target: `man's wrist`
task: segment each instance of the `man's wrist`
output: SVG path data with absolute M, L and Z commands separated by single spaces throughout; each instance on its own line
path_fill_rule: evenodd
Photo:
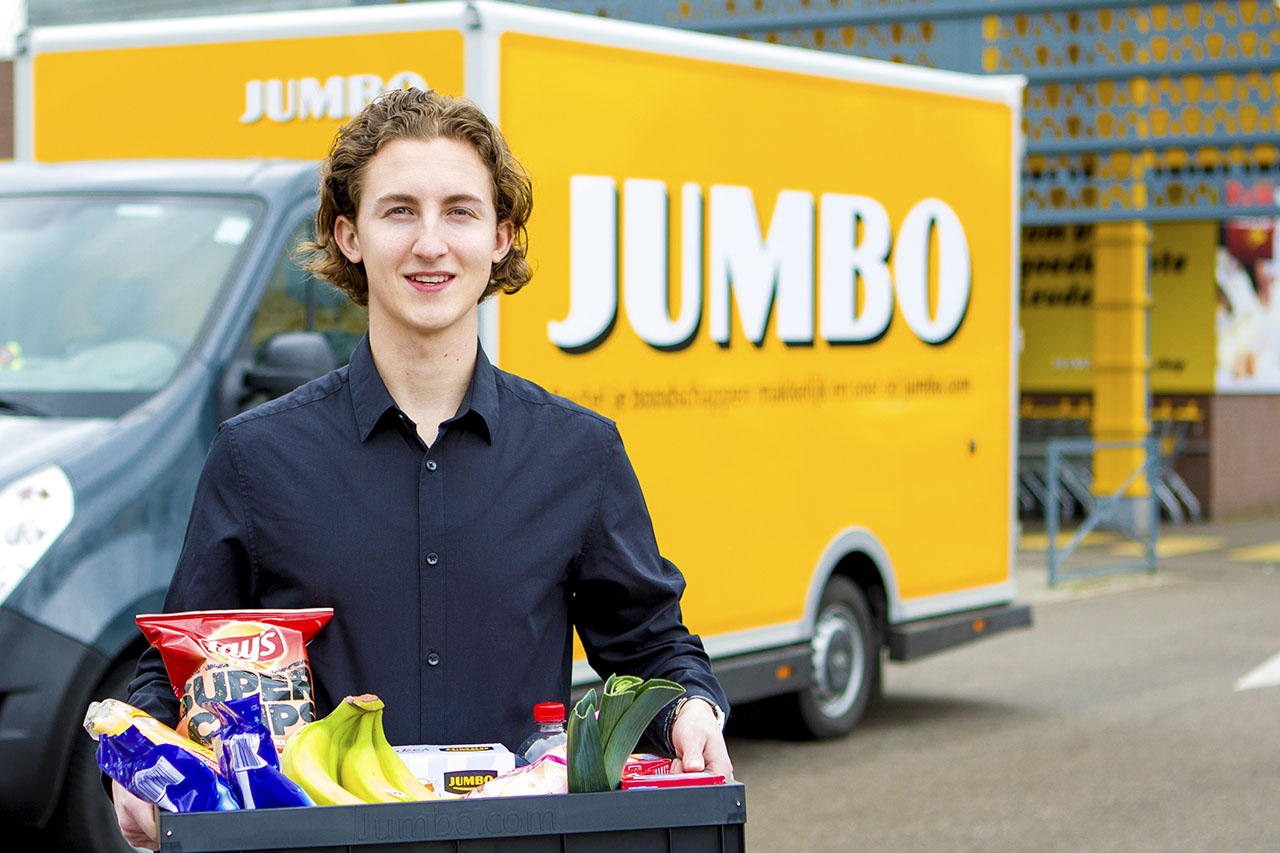
M 710 707 L 715 720 L 721 731 L 723 731 L 725 726 L 726 721 L 724 712 L 717 704 L 707 697 L 699 696 L 687 697 L 683 701 L 701 701 Z
M 666 740 L 670 743 L 674 726 L 681 712 L 687 703 L 697 700 L 706 704 L 711 710 L 715 720 L 722 733 L 726 722 L 723 710 L 711 699 L 700 696 L 685 696 L 675 701 L 668 717 L 666 732 Z

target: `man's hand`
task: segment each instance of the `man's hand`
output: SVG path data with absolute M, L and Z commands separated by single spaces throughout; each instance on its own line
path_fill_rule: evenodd
M 732 766 L 722 732 L 711 705 L 699 697 L 695 697 L 684 703 L 678 713 L 671 732 L 672 745 L 678 757 L 673 763 L 672 772 L 696 772 L 705 770 L 710 772 L 724 775 L 727 781 L 733 779 Z
M 119 783 L 113 780 L 112 785 L 112 795 L 116 817 L 122 834 L 126 841 L 134 846 L 154 850 L 159 850 L 158 835 L 158 820 L 157 807 L 153 804 L 145 801 L 131 793 Z

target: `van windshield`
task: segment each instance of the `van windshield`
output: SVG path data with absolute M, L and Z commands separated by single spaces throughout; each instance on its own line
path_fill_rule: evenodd
M 221 288 L 232 271 L 257 219 L 260 205 L 247 199 L 218 197 L 94 196 L 0 196 L 0 399 L 23 401 L 56 414 L 99 414 L 66 399 L 75 395 L 118 398 L 109 408 L 119 410 L 119 397 L 141 399 L 168 383 L 192 347 Z

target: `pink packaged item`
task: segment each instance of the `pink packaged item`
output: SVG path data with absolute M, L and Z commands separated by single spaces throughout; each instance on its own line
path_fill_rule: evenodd
M 554 748 L 530 764 L 518 767 L 511 771 L 495 778 L 466 794 L 464 798 L 475 798 L 568 794 L 566 750 L 563 745 Z

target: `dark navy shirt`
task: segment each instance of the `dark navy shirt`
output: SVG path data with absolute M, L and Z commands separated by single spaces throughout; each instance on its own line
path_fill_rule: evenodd
M 343 368 L 224 423 L 214 439 L 201 477 L 184 545 L 164 610 L 333 607 L 336 615 L 308 646 L 320 716 L 348 694 L 375 693 L 384 700 L 387 737 L 395 744 L 502 742 L 514 749 L 534 728 L 532 709 L 540 701 L 569 701 L 573 627 L 577 628 L 595 672 L 668 677 L 729 710 L 700 641 L 684 627 L 678 603 L 685 584 L 679 571 L 660 555 L 638 481 L 613 422 L 491 365 L 481 350 L 465 400 L 428 449 L 394 402 L 375 368 L 366 336 Z M 131 701 L 171 725 L 177 720 L 177 704 L 158 653 L 152 648 L 141 658 Z

